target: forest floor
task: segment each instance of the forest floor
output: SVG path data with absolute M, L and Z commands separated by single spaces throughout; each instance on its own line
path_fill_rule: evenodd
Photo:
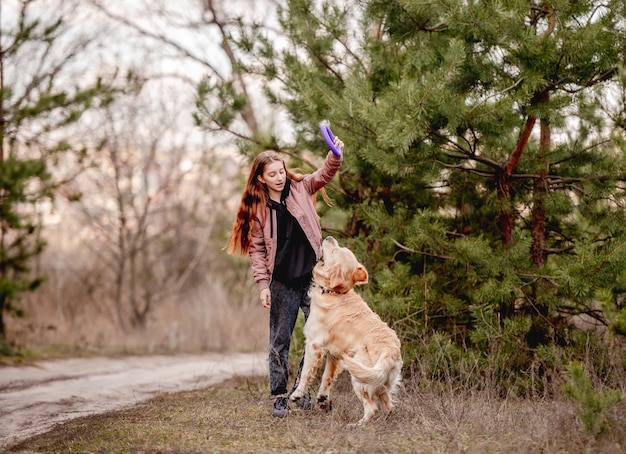
M 184 354 L 165 356 L 96 357 L 48 360 L 22 366 L 0 366 L 0 452 L 5 447 L 26 438 L 46 432 L 59 423 L 64 423 L 76 418 L 103 413 L 135 405 L 163 393 L 171 393 L 204 388 L 233 377 L 262 375 L 267 373 L 266 354 L 214 354 Z

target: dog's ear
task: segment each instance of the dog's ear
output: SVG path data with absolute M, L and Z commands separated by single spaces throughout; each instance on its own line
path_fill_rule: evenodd
M 367 271 L 364 266 L 360 265 L 353 271 L 352 276 L 353 281 L 355 284 L 363 284 L 368 282 L 368 275 Z
M 342 273 L 340 269 L 333 269 L 329 274 L 329 287 L 331 290 L 338 291 L 343 289 L 345 285 L 345 280 Z

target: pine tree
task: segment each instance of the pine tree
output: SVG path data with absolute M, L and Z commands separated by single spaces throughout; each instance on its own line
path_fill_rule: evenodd
M 625 294 L 626 237 L 624 128 L 626 124 L 623 63 L 626 46 L 626 7 L 621 0 L 602 2 L 588 0 L 462 1 L 371 0 L 355 4 L 290 0 L 280 14 L 288 45 L 277 51 L 274 41 L 258 30 L 240 32 L 239 50 L 255 56 L 248 70 L 282 83 L 280 91 L 268 91 L 273 102 L 286 108 L 298 132 L 294 150 L 324 149 L 316 127 L 320 120 L 330 118 L 333 130 L 347 145 L 337 202 L 349 214 L 343 241 L 367 262 L 372 280 L 368 299 L 401 333 L 408 357 L 419 355 L 425 337 L 436 331 L 470 352 L 478 352 L 501 372 L 521 371 L 520 376 L 562 364 L 572 347 L 580 346 L 578 333 L 567 323 L 570 315 L 585 314 L 605 324 L 618 319 Z
M 459 342 L 487 352 L 504 352 L 507 367 L 529 368 L 540 356 L 545 345 L 570 345 L 563 316 L 583 313 L 607 321 L 595 303 L 604 290 L 610 290 L 609 307 L 617 308 L 624 288 L 616 277 L 624 266 L 623 119 L 624 4 L 620 2 L 438 2 L 369 2 L 368 15 L 385 26 L 382 39 L 369 44 L 371 62 L 387 61 L 393 54 L 393 72 L 383 65 L 388 76 L 380 92 L 366 92 L 369 99 L 375 99 L 363 116 L 374 131 L 377 147 L 365 152 L 363 158 L 371 163 L 389 162 L 387 173 L 412 180 L 414 190 L 431 192 L 439 186 L 435 203 L 423 207 L 409 205 L 400 213 L 381 208 L 369 216 L 376 219 L 376 238 L 392 238 L 402 245 L 417 289 L 408 294 L 408 303 L 426 302 L 419 308 L 436 329 L 446 329 Z M 394 188 L 393 192 L 403 207 L 406 196 Z M 432 273 L 436 281 L 416 279 Z
M 0 66 L 0 342 L 5 339 L 5 313 L 22 314 L 18 302 L 20 293 L 36 289 L 46 277 L 30 273 L 32 261 L 46 246 L 41 233 L 42 223 L 36 212 L 37 205 L 52 199 L 58 183 L 53 179 L 49 168 L 62 154 L 73 153 L 80 158 L 85 152 L 84 144 L 73 144 L 54 135 L 78 120 L 86 110 L 109 102 L 116 90 L 99 79 L 92 83 L 81 86 L 60 83 L 64 69 L 88 47 L 89 41 L 73 36 L 74 41 L 70 41 L 62 12 L 48 14 L 46 18 L 38 18 L 34 10 L 37 6 L 35 0 L 21 1 L 19 11 L 9 11 L 8 5 L 2 12 L 9 20 L 3 22 L 1 33 Z

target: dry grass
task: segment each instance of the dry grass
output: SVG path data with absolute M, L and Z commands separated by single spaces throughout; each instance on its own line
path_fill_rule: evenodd
M 234 379 L 206 390 L 164 395 L 136 407 L 117 412 L 75 420 L 9 448 L 6 452 L 205 453 L 249 453 L 297 452 L 318 453 L 394 453 L 415 452 L 438 453 L 596 453 L 626 453 L 626 402 L 611 409 L 612 423 L 607 433 L 597 437 L 585 433 L 577 417 L 576 405 L 557 392 L 554 399 L 501 398 L 483 387 L 420 382 L 419 364 L 415 366 L 412 380 L 408 378 L 399 394 L 396 409 L 388 420 L 376 420 L 362 429 L 348 426 L 361 417 L 362 409 L 345 373 L 340 378 L 333 395 L 334 411 L 328 415 L 320 411 L 294 412 L 283 421 L 270 417 L 271 405 L 265 377 Z M 208 279 L 186 289 L 184 297 L 162 300 L 142 332 L 120 334 L 106 290 L 91 292 L 91 285 L 98 276 L 88 258 L 77 255 L 63 261 L 51 248 L 41 266 L 50 279 L 40 290 L 24 298 L 23 306 L 30 314 L 29 319 L 8 319 L 10 339 L 16 346 L 44 357 L 115 353 L 142 353 L 191 351 L 264 350 L 267 342 L 268 312 L 260 306 L 255 287 L 248 288 L 245 278 L 237 282 L 239 298 L 235 301 L 226 286 Z M 291 348 L 297 352 L 301 347 L 301 320 Z
M 204 390 L 164 395 L 131 409 L 81 419 L 58 426 L 48 433 L 30 439 L 8 448 L 7 452 L 202 453 L 276 453 L 280 452 L 325 453 L 398 453 L 418 452 L 439 453 L 549 453 L 556 452 L 579 453 L 622 453 L 626 447 L 626 412 L 624 406 L 615 410 L 616 421 L 609 432 L 598 438 L 585 434 L 578 422 L 573 404 L 565 400 L 526 400 L 493 398 L 486 393 L 457 392 L 447 389 L 422 388 L 414 383 L 407 383 L 398 396 L 399 401 L 393 414 L 386 420 L 375 420 L 365 427 L 355 428 L 348 425 L 360 418 L 362 409 L 351 388 L 345 372 L 339 379 L 333 395 L 334 410 L 328 414 L 316 409 L 306 412 L 294 410 L 287 419 L 277 419 L 270 416 L 272 401 L 268 398 L 266 377 L 238 378 Z
M 22 295 L 20 306 L 28 316 L 21 318 L 5 313 L 8 341 L 20 351 L 32 351 L 38 356 L 101 354 L 144 354 L 213 351 L 259 351 L 267 346 L 269 312 L 259 304 L 257 288 L 248 274 L 238 284 L 238 290 L 230 290 L 211 272 L 201 281 L 179 293 L 167 296 L 155 303 L 144 328 L 122 330 L 118 323 L 111 295 L 111 285 L 105 281 L 96 293 L 91 295 L 89 284 L 98 274 L 89 262 L 83 263 L 76 259 L 76 266 L 58 271 L 44 266 L 48 279 L 44 285 L 36 291 Z M 43 257 L 48 259 L 52 249 Z

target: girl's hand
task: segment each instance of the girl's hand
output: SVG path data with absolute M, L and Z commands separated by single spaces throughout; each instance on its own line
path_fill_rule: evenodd
M 333 143 L 335 147 L 340 150 L 343 155 L 344 145 L 344 144 L 336 135 Z
M 271 305 L 271 296 L 269 288 L 267 288 L 260 291 L 260 298 L 262 306 L 269 309 Z

